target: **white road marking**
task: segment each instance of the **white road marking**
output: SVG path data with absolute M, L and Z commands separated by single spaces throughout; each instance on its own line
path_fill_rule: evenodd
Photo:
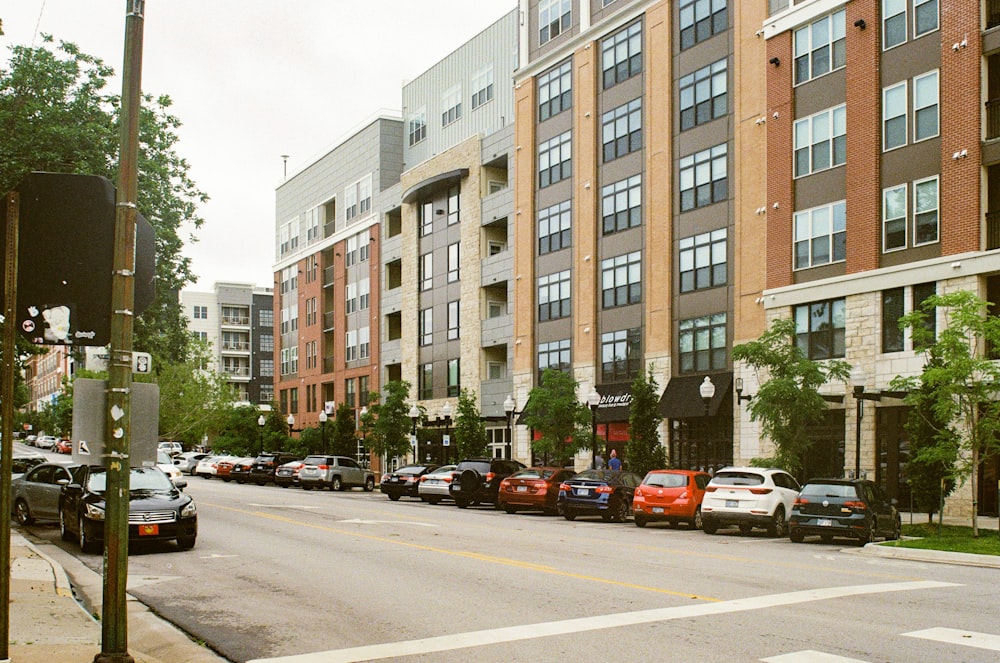
M 254 660 L 247 663 L 342 663 L 383 659 L 412 655 L 418 655 L 504 643 L 649 623 L 762 609 L 859 595 L 960 586 L 953 583 L 930 581 L 905 582 L 822 588 L 719 602 L 705 603 L 573 619 L 445 635 L 415 640 L 364 646 L 330 651 Z
M 216 559 L 233 558 L 238 556 L 234 554 L 219 554 L 215 553 L 207 556 L 202 556 L 201 559 Z
M 759 660 L 765 663 L 868 663 L 865 661 L 812 650 L 805 650 L 797 652 L 761 659 Z
M 249 503 L 246 506 L 262 508 L 285 509 L 294 509 L 313 510 L 322 508 L 323 507 L 312 505 L 295 505 L 273 504 Z
M 937 627 L 902 634 L 906 636 L 953 644 L 968 646 L 1000 652 L 1000 636 L 996 635 L 941 627 Z
M 377 520 L 355 519 L 348 519 L 346 520 L 336 521 L 339 523 L 373 524 L 405 525 L 411 525 L 436 528 L 437 524 L 409 521 L 391 521 Z

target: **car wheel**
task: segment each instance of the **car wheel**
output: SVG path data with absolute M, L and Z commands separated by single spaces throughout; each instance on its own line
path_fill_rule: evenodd
M 717 524 L 703 520 L 702 529 L 706 534 L 712 535 L 717 532 Z
M 441 498 L 435 497 L 427 497 L 425 498 L 428 503 L 432 505 L 437 505 L 441 500 Z
M 29 525 L 33 523 L 34 519 L 31 514 L 28 505 L 24 499 L 18 499 L 15 504 L 15 517 L 17 522 L 21 525 Z
M 833 536 L 829 534 L 822 534 L 820 538 L 821 538 L 822 543 L 826 544 L 830 544 L 833 540 Z
M 481 484 L 481 478 L 478 472 L 472 469 L 467 469 L 462 472 L 461 477 L 460 485 L 462 492 L 471 495 L 475 495 Z
M 625 499 L 619 498 L 613 506 L 612 522 L 627 522 L 630 511 L 629 503 Z
M 789 530 L 789 536 L 790 540 L 794 543 L 802 543 L 804 540 L 804 535 L 797 530 Z
M 392 501 L 397 501 L 400 499 L 400 495 L 391 493 L 387 493 L 387 497 Z
M 901 537 L 901 522 L 899 516 L 897 515 L 894 522 L 893 529 L 891 533 L 887 538 L 887 540 L 899 540 Z
M 365 484 L 364 489 L 367 492 L 372 492 L 374 489 L 374 480 L 372 477 L 368 477 Z
M 564 507 L 563 513 L 563 517 L 568 521 L 572 521 L 576 519 L 576 514 L 573 510 Z
M 858 540 L 858 545 L 863 547 L 868 543 L 876 541 L 877 535 L 877 531 L 875 519 L 873 518 L 866 531 Z
M 78 541 L 81 551 L 87 553 L 94 552 L 98 549 L 93 540 L 89 537 L 87 535 L 84 518 L 83 520 L 82 514 L 78 519 Z
M 468 507 L 469 505 L 469 501 L 463 499 L 457 498 L 455 498 L 455 503 L 458 508 L 462 508 L 463 509 Z
M 280 484 L 280 487 L 287 489 L 289 486 L 289 484 Z
M 64 512 L 60 509 L 60 515 L 59 519 L 60 523 L 60 536 L 63 541 L 73 541 L 73 534 L 68 529 L 66 525 L 66 520 Z
M 177 537 L 177 543 L 178 547 L 182 550 L 190 550 L 195 546 L 196 538 L 194 535 L 189 537 Z
M 312 486 L 308 485 L 303 485 L 301 486 L 303 490 L 308 491 L 312 489 Z
M 648 522 L 646 517 L 641 515 L 637 513 L 634 518 L 635 525 L 640 528 L 644 528 Z
M 703 523 L 701 508 L 699 505 L 696 509 L 694 519 L 689 523 L 692 528 L 697 529 L 702 529 Z
M 506 503 L 501 505 L 503 510 L 508 514 L 517 514 L 517 507 Z
M 750 535 L 752 532 L 752 526 L 744 524 L 738 526 L 741 535 L 746 536 Z
M 343 486 L 340 477 L 334 477 L 331 482 L 330 487 L 330 491 L 339 491 L 343 490 Z
M 783 505 L 779 505 L 775 511 L 770 524 L 768 527 L 768 534 L 773 537 L 777 537 L 784 536 L 787 525 L 785 518 L 785 511 Z

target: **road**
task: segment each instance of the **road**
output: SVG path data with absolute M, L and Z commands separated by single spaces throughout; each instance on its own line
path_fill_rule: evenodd
M 181 553 L 171 544 L 131 549 L 129 592 L 231 661 L 284 660 L 306 663 L 379 659 L 405 661 L 645 660 L 810 661 L 997 661 L 1000 656 L 1000 630 L 996 618 L 997 570 L 866 557 L 848 542 L 797 544 L 759 534 L 745 538 L 733 531 L 710 537 L 699 531 L 578 519 L 574 522 L 533 514 L 508 515 L 490 508 L 458 509 L 447 504 L 432 506 L 411 499 L 393 503 L 378 493 L 287 490 L 191 478 L 187 490 L 199 504 L 200 536 L 195 549 Z M 91 568 L 101 571 L 101 555 L 84 555 L 59 539 L 57 525 L 44 524 L 31 527 L 32 533 L 79 555 Z

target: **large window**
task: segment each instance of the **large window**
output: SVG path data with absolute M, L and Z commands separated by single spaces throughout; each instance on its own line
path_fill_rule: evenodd
M 571 246 L 571 201 L 567 200 L 556 205 L 540 210 L 538 218 L 538 251 L 540 255 L 563 249 Z
M 882 313 L 881 317 L 882 335 L 882 353 L 903 351 L 909 332 L 900 328 L 899 321 L 906 311 L 922 310 L 924 301 L 935 294 L 937 285 L 933 282 L 904 287 L 898 287 L 882 291 Z M 936 330 L 935 314 L 926 315 L 924 322 L 924 328 L 934 334 Z M 921 349 L 914 346 L 914 350 Z
M 460 302 L 457 300 L 448 302 L 447 307 L 447 340 L 455 340 L 459 338 L 460 326 Z
M 426 138 L 426 109 L 422 108 L 411 115 L 408 124 L 408 136 L 409 146 L 413 146 Z
M 571 344 L 570 339 L 561 339 L 561 340 L 538 344 L 538 366 L 539 384 L 541 381 L 541 376 L 545 370 L 550 368 L 556 370 L 567 372 L 571 370 L 570 355 Z
M 433 285 L 433 253 L 429 252 L 420 256 L 419 261 L 419 273 L 418 277 L 421 291 L 426 291 L 432 289 Z
M 935 176 L 927 179 L 915 181 L 911 185 L 903 184 L 888 188 L 883 191 L 883 251 L 889 251 L 938 242 L 939 233 L 939 178 Z M 912 228 L 909 222 L 910 215 L 908 191 L 912 186 Z
M 419 344 L 422 346 L 430 346 L 433 342 L 433 308 L 426 308 L 419 311 Z
M 560 272 L 538 277 L 538 321 L 552 320 L 567 317 L 571 314 L 571 289 L 570 270 L 565 270 Z
M 421 237 L 430 235 L 433 231 L 433 216 L 434 218 L 433 202 L 428 201 L 421 204 L 418 208 L 418 222 L 420 231 L 419 234 Z
M 681 78 L 679 82 L 680 112 L 680 130 L 685 130 L 723 116 L 728 112 L 727 95 L 727 61 L 722 59 Z
M 728 29 L 727 0 L 679 0 L 679 13 L 680 47 L 682 51 L 723 31 Z
M 911 114 L 913 130 L 912 141 L 916 142 L 939 136 L 939 75 L 937 70 L 914 77 L 910 86 L 906 80 L 883 89 L 883 150 L 890 150 L 907 144 Z M 912 100 L 908 97 L 912 89 Z
M 846 260 L 846 201 L 839 201 L 834 203 L 795 213 L 793 226 L 794 268 L 801 269 Z
M 602 372 L 602 382 L 615 382 L 634 379 L 640 373 L 642 360 L 641 351 L 641 331 L 638 327 L 629 329 L 603 333 L 601 337 Z
M 571 145 L 571 132 L 568 131 L 540 144 L 538 149 L 539 157 L 539 187 L 543 188 L 567 178 L 571 176 L 572 172 Z
M 460 243 L 456 242 L 447 246 L 447 281 L 449 283 L 458 281 L 460 277 Z
M 572 0 L 541 0 L 538 7 L 539 15 L 539 45 L 544 44 L 570 28 L 571 22 Z
M 920 76 L 914 77 L 913 82 L 913 90 L 914 142 L 937 136 L 939 132 L 939 95 L 938 72 L 934 71 Z
M 557 67 L 538 77 L 539 121 L 543 121 L 565 110 L 569 109 L 572 105 L 572 78 L 571 61 L 567 61 Z
M 604 114 L 602 120 L 603 159 L 607 162 L 642 148 L 642 107 L 641 98 L 637 98 Z
M 458 84 L 445 91 L 442 97 L 442 106 L 445 110 L 442 113 L 442 127 L 447 125 L 461 118 L 462 112 L 462 91 L 461 84 Z
M 727 332 L 726 328 L 727 320 L 726 312 L 679 321 L 679 341 L 680 373 L 700 372 L 725 369 L 727 360 L 726 343 Z
M 797 29 L 794 33 L 795 84 L 802 83 L 845 66 L 846 62 L 845 18 L 846 10 L 842 9 L 832 14 L 821 18 L 810 24 Z
M 919 245 L 938 242 L 939 214 L 939 180 L 937 176 L 930 178 L 913 182 L 914 194 L 914 244 Z
M 637 22 L 602 41 L 603 88 L 607 89 L 642 72 L 642 24 Z
M 460 187 L 456 185 L 449 188 L 447 200 L 447 225 L 453 225 L 460 222 L 461 201 L 460 194 Z
M 845 299 L 835 299 L 796 306 L 794 310 L 794 318 L 796 329 L 796 343 L 799 348 L 809 359 L 818 360 L 834 358 L 841 358 L 845 356 Z
M 641 252 L 637 251 L 601 261 L 602 295 L 603 308 L 610 308 L 632 304 L 640 302 L 642 293 L 641 266 Z
M 460 371 L 460 358 L 448 359 L 447 366 L 447 396 L 451 397 L 455 397 L 459 396 L 461 390 Z
M 900 45 L 907 40 L 910 29 L 912 28 L 913 38 L 917 38 L 937 30 L 939 26 L 939 0 L 882 0 L 882 28 L 883 48 L 887 49 Z
M 602 220 L 603 234 L 607 235 L 641 225 L 642 219 L 642 188 L 641 175 L 637 175 L 602 187 Z
M 796 121 L 794 127 L 795 176 L 799 177 L 844 164 L 846 160 L 846 105 L 841 105 Z
M 694 154 L 682 157 L 679 162 L 680 202 L 681 212 L 723 201 L 728 198 L 727 155 L 727 144 L 724 143 Z
M 494 94 L 493 65 L 489 65 L 473 75 L 472 84 L 473 92 L 471 102 L 471 106 L 473 110 L 493 99 Z
M 371 176 L 369 175 L 350 185 L 345 190 L 345 220 L 348 222 L 357 217 L 363 216 L 371 211 L 372 199 L 372 185 Z
M 420 366 L 419 379 L 419 389 L 420 399 L 427 400 L 434 398 L 433 379 L 433 363 L 425 363 Z
M 727 284 L 727 228 L 717 230 L 681 239 L 679 243 L 680 291 L 685 292 L 721 286 Z
M 882 105 L 883 115 L 882 121 L 883 129 L 883 149 L 888 150 L 905 145 L 907 141 L 907 81 L 883 89 Z

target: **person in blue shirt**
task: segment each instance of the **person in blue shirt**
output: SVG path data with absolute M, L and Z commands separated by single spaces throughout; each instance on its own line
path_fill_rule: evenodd
M 616 450 L 612 449 L 610 454 L 610 458 L 607 463 L 608 468 L 613 471 L 620 471 L 622 466 L 621 460 L 617 456 Z

